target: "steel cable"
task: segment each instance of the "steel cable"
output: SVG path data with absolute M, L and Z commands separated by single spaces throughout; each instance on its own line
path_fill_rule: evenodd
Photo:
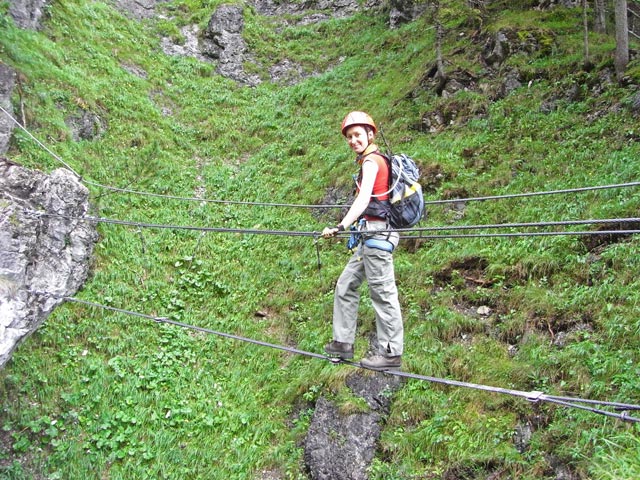
M 71 220 L 120 225 L 142 228 L 186 230 L 207 232 L 285 236 L 318 237 L 319 233 L 315 231 L 304 231 L 215 227 L 207 227 L 191 225 L 159 224 L 89 216 L 75 217 L 26 209 L 22 210 L 35 215 L 60 218 Z M 406 229 L 392 229 L 380 230 L 380 232 L 438 232 L 454 230 L 487 229 L 528 227 L 526 228 L 576 225 L 640 223 L 640 218 L 636 217 L 628 218 L 600 219 L 566 221 L 498 224 L 484 225 L 466 225 L 439 227 L 425 227 Z M 640 233 L 640 229 L 625 229 L 619 230 L 558 231 L 546 232 L 517 232 L 474 234 L 401 235 L 401 239 L 427 239 L 450 238 L 491 237 L 542 236 L 578 235 L 623 235 Z M 350 235 L 349 231 L 337 232 L 337 236 L 345 237 Z
M 492 393 L 503 394 L 523 398 L 533 403 L 546 402 L 573 408 L 580 409 L 630 422 L 640 422 L 640 418 L 630 416 L 626 412 L 630 410 L 640 410 L 640 405 L 569 397 L 553 396 L 540 391 L 526 391 L 485 385 L 411 373 L 398 370 L 384 370 L 383 373 L 400 377 L 436 383 L 448 386 L 466 388 Z M 107 310 L 152 320 L 157 323 L 162 323 L 213 335 L 299 355 L 328 361 L 332 363 L 340 363 L 357 368 L 378 371 L 364 367 L 359 363 L 347 360 L 336 361 L 333 357 L 290 347 L 227 333 L 172 320 L 166 317 L 150 315 L 88 301 L 74 297 L 57 295 L 45 292 L 32 291 L 33 294 L 69 301 Z M 617 413 L 582 405 L 580 403 L 586 403 L 594 405 L 604 405 L 614 407 L 624 412 Z
M 33 135 L 19 122 L 0 105 L 0 110 L 6 114 L 13 123 L 14 123 L 23 131 L 38 145 L 48 153 L 55 159 L 76 176 L 77 178 L 82 179 L 81 175 L 80 175 L 69 165 Z

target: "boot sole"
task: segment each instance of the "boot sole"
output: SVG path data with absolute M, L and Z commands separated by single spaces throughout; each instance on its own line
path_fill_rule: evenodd
M 348 360 L 353 359 L 354 355 L 352 353 L 351 355 L 342 353 L 337 353 L 325 351 L 329 357 L 333 358 L 337 358 L 343 360 Z
M 360 366 L 364 368 L 376 371 L 380 371 L 381 372 L 390 370 L 393 371 L 397 371 L 402 369 L 401 365 L 399 366 L 388 366 L 376 367 L 365 365 L 361 363 Z

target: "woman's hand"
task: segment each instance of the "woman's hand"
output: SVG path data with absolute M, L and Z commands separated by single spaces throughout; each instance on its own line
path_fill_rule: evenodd
M 338 226 L 332 227 L 325 227 L 322 232 L 323 239 L 324 238 L 330 238 L 336 235 L 337 233 L 345 230 L 345 227 L 341 224 L 336 225 Z

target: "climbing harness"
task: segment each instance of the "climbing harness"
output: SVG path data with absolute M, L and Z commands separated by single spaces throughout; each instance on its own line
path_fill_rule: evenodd
M 360 219 L 355 225 L 355 223 L 350 226 L 350 231 L 351 233 L 347 241 L 347 249 L 353 252 L 358 246 L 362 239 L 362 235 L 361 231 L 365 224 L 365 219 Z
M 390 241 L 373 238 L 369 238 L 364 241 L 365 246 L 376 249 L 389 252 L 393 252 L 395 246 Z

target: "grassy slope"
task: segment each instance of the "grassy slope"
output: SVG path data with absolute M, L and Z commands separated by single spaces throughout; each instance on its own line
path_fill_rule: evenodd
M 383 124 L 393 145 L 444 173 L 426 194 L 435 200 L 457 192 L 478 196 L 635 181 L 638 153 L 637 126 L 626 110 L 608 108 L 628 99 L 632 90 L 610 85 L 598 95 L 588 93 L 599 73 L 580 73 L 580 21 L 577 12 L 503 12 L 483 28 L 494 30 L 505 25 L 556 33 L 552 49 L 531 59 L 516 55 L 508 61 L 535 81 L 493 105 L 480 95 L 460 94 L 449 102 L 486 106 L 487 116 L 433 135 L 410 130 L 422 113 L 448 104 L 419 86 L 424 73 L 434 60 L 433 35 L 428 17 L 393 32 L 386 31 L 382 18 L 363 16 L 275 33 L 273 22 L 247 11 L 245 37 L 265 65 L 285 56 L 321 73 L 292 88 L 266 84 L 249 90 L 211 74 L 212 68 L 192 60 L 165 57 L 158 46 L 158 33 L 180 36 L 175 24 L 143 25 L 128 21 L 102 3 L 55 2 L 41 33 L 16 31 L 3 20 L 0 56 L 22 73 L 15 105 L 22 103 L 30 130 L 86 177 L 102 183 L 182 196 L 193 196 L 203 177 L 210 198 L 320 203 L 328 186 L 347 186 L 354 166 L 335 128 L 347 109 L 366 108 Z M 286 478 L 300 478 L 301 441 L 309 420 L 311 402 L 320 394 L 332 394 L 347 408 L 358 408 L 342 384 L 352 370 L 77 304 L 65 304 L 17 352 L 1 376 L 3 443 L 12 447 L 0 457 L 0 474 L 10 478 L 259 478 L 261 470 L 274 470 Z M 397 253 L 396 266 L 407 331 L 407 371 L 498 386 L 637 403 L 639 341 L 637 240 L 629 239 L 590 251 L 581 237 L 437 239 Z M 322 270 L 318 272 L 313 239 L 137 229 L 102 224 L 95 273 L 81 294 L 84 299 L 317 352 L 330 337 L 331 286 L 347 258 L 342 245 L 321 241 Z M 484 471 L 500 471 L 503 478 L 554 478 L 552 463 L 565 463 L 584 478 L 638 478 L 638 428 L 584 412 L 528 403 L 508 397 L 410 382 L 398 393 L 371 474 L 374 479 L 448 474 L 481 479 Z M 193 203 L 107 193 L 93 188 L 98 215 L 144 222 L 313 231 L 336 219 L 333 213 L 319 220 L 304 210 Z M 584 194 L 470 203 L 459 221 L 447 207 L 431 207 L 429 226 L 636 216 L 639 198 L 633 188 Z M 476 61 L 479 46 L 468 41 L 477 17 L 461 8 L 452 8 L 445 19 L 450 30 L 445 54 L 450 72 L 462 67 L 482 75 Z M 78 109 L 90 109 L 108 121 L 107 134 L 92 142 L 73 143 L 63 120 Z M 9 156 L 29 167 L 48 171 L 60 165 L 19 131 Z M 540 102 L 576 81 L 584 90 L 584 99 L 542 115 Z M 170 6 L 180 22 L 205 24 L 216 2 L 201 7 L 177 1 Z M 536 426 L 528 451 L 518 454 L 511 440 L 516 424 L 529 421 Z M 592 38 L 595 63 L 606 65 L 612 47 L 607 38 Z M 363 354 L 373 312 L 364 299 L 358 353 Z M 490 305 L 494 313 L 486 320 L 472 313 L 480 305 Z M 565 331 L 570 337 L 562 349 L 551 342 Z M 123 66 L 145 70 L 146 79 L 131 75 Z M 471 286 L 465 277 L 481 279 L 486 287 Z

